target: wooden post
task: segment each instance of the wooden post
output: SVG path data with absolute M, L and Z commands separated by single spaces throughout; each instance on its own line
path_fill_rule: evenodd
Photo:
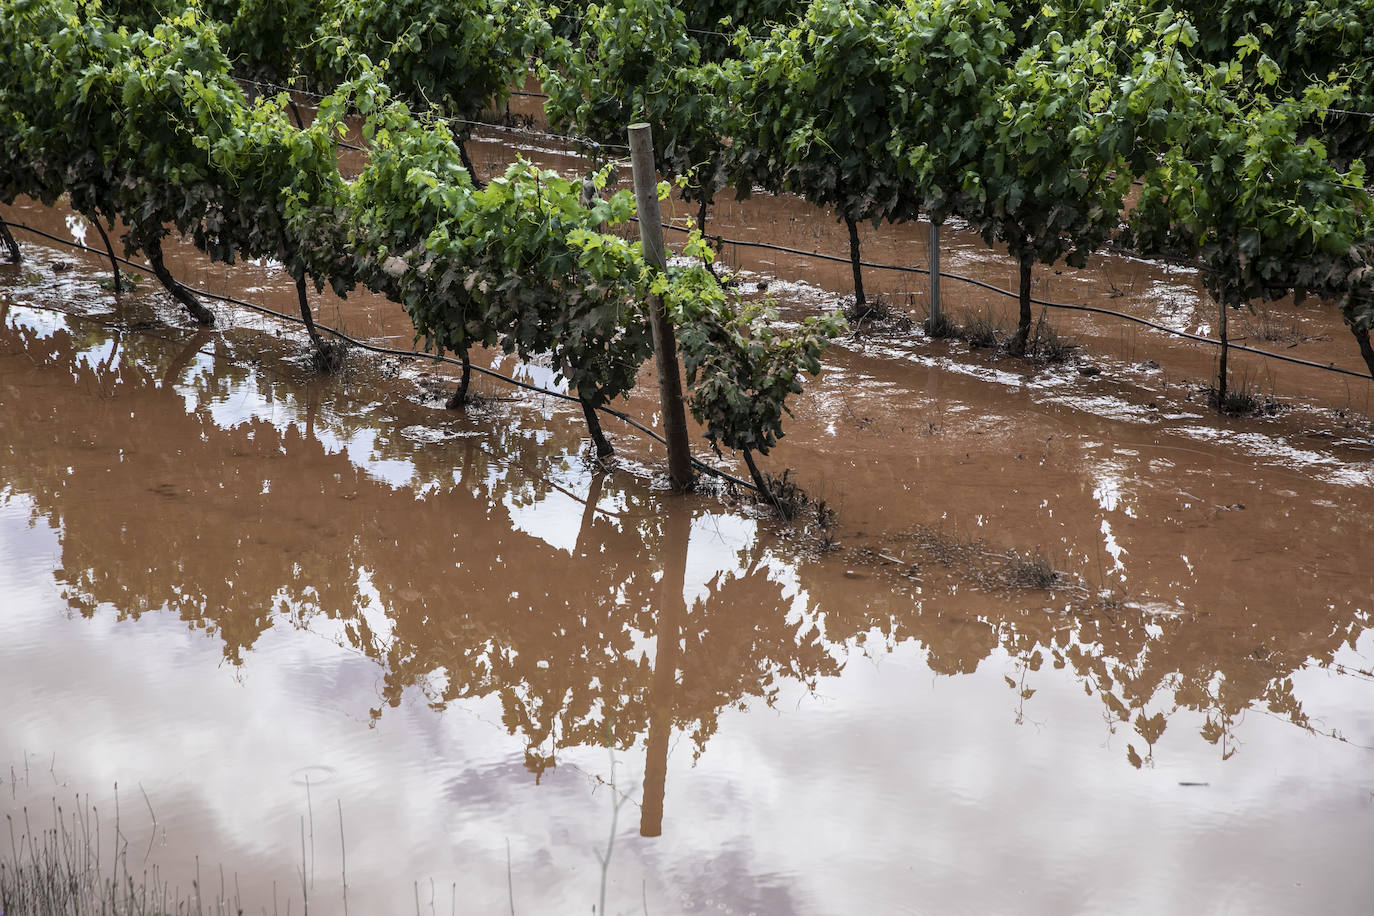
M 941 315 L 940 286 L 940 226 L 932 219 L 929 225 L 930 317 L 931 327 L 939 326 Z
M 685 406 L 674 329 L 661 298 L 651 297 L 649 305 L 665 434 L 667 441 L 670 483 L 675 491 L 684 492 L 692 486 L 693 476 L 685 416 Z M 667 267 L 658 203 L 656 170 L 654 164 L 651 128 L 648 123 L 636 123 L 628 127 L 632 168 L 641 237 L 645 259 L 649 264 L 666 273 Z

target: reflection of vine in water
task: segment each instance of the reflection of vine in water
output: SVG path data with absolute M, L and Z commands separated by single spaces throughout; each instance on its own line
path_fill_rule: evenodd
M 3 347 L 37 363 L 61 404 L 62 430 L 27 423 L 6 432 L 7 478 L 61 527 L 63 581 L 73 607 L 87 617 L 106 604 L 127 618 L 162 608 L 223 639 L 226 658 L 235 665 L 268 627 L 285 621 L 307 629 L 333 619 L 338 641 L 384 665 L 383 704 L 396 705 L 407 687 L 429 684 L 435 703 L 493 694 L 502 697 L 504 725 L 527 741 L 530 769 L 539 774 L 563 747 L 603 744 L 627 750 L 648 730 L 654 666 L 641 647 L 654 639 L 663 589 L 656 573 L 670 538 L 684 558 L 691 516 L 681 512 L 661 515 L 654 497 L 640 485 L 621 490 L 605 477 L 592 477 L 574 550 L 566 553 L 514 528 L 508 505 L 534 504 L 551 491 L 557 453 L 512 428 L 492 422 L 455 442 L 408 440 L 403 419 L 385 418 L 370 443 L 380 460 L 407 461 L 420 485 L 398 487 L 377 481 L 325 441 L 344 441 L 365 427 L 340 424 L 341 406 L 320 407 L 317 393 L 240 366 L 229 343 L 219 339 L 207 354 L 204 335 L 174 344 L 139 334 L 126 334 L 119 359 L 87 359 L 87 353 L 110 354 L 109 332 L 81 323 L 88 340 L 65 328 L 41 334 L 21 322 L 5 326 Z M 808 679 L 838 670 L 819 645 L 786 627 L 788 604 L 757 559 L 741 578 L 716 577 L 677 644 L 691 656 L 683 664 L 685 686 L 663 722 L 695 724 L 699 748 L 714 731 L 718 711 L 793 671 Z M 255 386 L 275 416 L 217 424 L 215 408 Z M 88 395 L 93 389 L 109 393 L 120 405 L 114 411 Z M 823 664 L 808 673 L 798 644 Z M 138 444 L 127 443 L 130 423 L 141 432 Z
M 818 564 L 802 561 L 801 581 L 825 616 L 827 634 L 862 633 L 871 621 L 882 621 L 882 641 L 890 648 L 913 638 L 927 649 L 926 662 L 937 675 L 968 674 L 999 651 L 1006 653 L 1011 667 L 1007 679 L 1018 724 L 1027 721 L 1027 708 L 1037 688 L 1031 676 L 1048 665 L 1078 679 L 1086 694 L 1100 700 L 1108 731 L 1129 727 L 1143 744 L 1143 752 L 1129 745 L 1125 756 L 1132 765 L 1148 763 L 1169 719 L 1184 711 L 1202 718 L 1199 734 L 1228 760 L 1240 747 L 1234 731 L 1247 709 L 1258 708 L 1310 733 L 1346 741 L 1337 729 L 1316 729 L 1296 692 L 1292 675 L 1309 667 L 1345 670 L 1335 657 L 1374 625 L 1369 612 L 1354 606 L 1352 599 L 1325 605 L 1326 617 L 1299 621 L 1273 603 L 1245 619 L 1244 639 L 1232 627 L 1212 625 L 1206 613 L 1188 617 L 1128 607 L 1069 606 L 1063 610 L 1021 609 L 1010 599 L 972 588 L 930 599 L 913 592 L 906 581 L 880 577 L 866 582 L 827 576 Z
M 555 482 L 562 462 L 574 463 L 581 432 L 555 420 L 547 428 L 563 449 L 498 418 L 446 418 L 442 442 L 406 433 L 434 412 L 407 402 L 379 405 L 375 389 L 354 400 L 343 386 L 311 387 L 245 364 L 233 340 L 200 335 L 173 342 L 86 324 L 46 331 L 8 316 L 0 330 L 0 356 L 22 356 L 23 385 L 39 388 L 62 422 L 16 422 L 12 388 L 0 392 L 0 462 L 9 485 L 62 527 L 62 580 L 74 610 L 88 616 L 107 603 L 124 618 L 163 608 L 223 639 L 225 657 L 236 665 L 266 629 L 283 621 L 324 632 L 383 666 L 381 712 L 418 687 L 438 706 L 469 698 L 499 696 L 504 728 L 525 742 L 528 767 L 537 779 L 568 747 L 603 746 L 625 751 L 644 741 L 649 755 L 643 830 L 660 830 L 668 741 L 673 730 L 692 735 L 695 758 L 718 729 L 722 711 L 755 699 L 772 704 L 786 685 L 838 675 L 856 641 L 871 638 L 889 648 L 916 639 L 936 674 L 967 674 L 1000 649 L 1013 661 L 1018 721 L 1024 721 L 1044 665 L 1066 670 L 1102 702 L 1111 729 L 1129 724 L 1146 744 L 1126 754 L 1144 765 L 1175 712 L 1191 710 L 1204 715 L 1203 737 L 1231 756 L 1236 722 L 1255 703 L 1312 731 L 1290 676 L 1310 663 L 1328 665 L 1371 624 L 1367 612 L 1336 607 L 1319 627 L 1257 619 L 1261 644 L 1242 649 L 1229 630 L 1130 609 L 1021 610 L 994 596 L 926 603 L 886 581 L 842 579 L 823 558 L 774 557 L 758 541 L 746 545 L 690 608 L 679 607 L 690 516 L 664 510 L 654 494 L 632 479 L 595 475 L 578 484 Z M 512 511 L 538 504 L 559 490 L 583 503 L 573 546 L 565 551 L 517 529 Z M 405 465 L 411 478 L 404 486 L 380 481 L 338 447 L 361 440 L 377 460 Z M 270 421 L 251 411 L 227 426 L 216 419 L 216 406 L 240 402 L 252 390 L 272 409 Z M 784 586 L 774 576 L 774 562 L 785 562 L 797 584 Z
M 61 422 L 20 422 L 5 431 L 6 478 L 16 490 L 32 494 L 38 511 L 61 523 L 64 561 L 60 575 L 74 609 L 89 616 L 101 602 L 114 605 L 121 616 L 136 617 L 147 609 L 167 608 L 197 626 L 220 632 L 228 659 L 236 664 L 277 613 L 292 611 L 301 621 L 319 615 L 358 621 L 360 572 L 369 568 L 363 544 L 378 503 L 398 491 L 371 480 L 340 452 L 327 450 L 320 435 L 347 442 L 360 429 L 346 403 L 321 417 L 313 390 L 270 379 L 237 361 L 232 342 L 221 339 L 188 380 L 181 377 L 206 343 L 202 335 L 176 346 L 142 334 L 123 334 L 117 359 L 108 333 L 87 322 L 43 333 L 20 321 L 3 328 L 3 352 L 22 353 L 37 372 L 25 380 L 44 387 L 44 400 L 57 383 Z M 215 407 L 243 402 L 242 392 L 256 387 L 275 423 L 253 414 L 227 427 L 216 423 Z M 496 437 L 517 438 L 499 429 Z M 118 410 L 103 401 L 118 400 Z

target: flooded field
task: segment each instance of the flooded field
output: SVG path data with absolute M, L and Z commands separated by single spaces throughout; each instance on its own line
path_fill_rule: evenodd
M 339 373 L 314 375 L 295 326 L 221 306 L 216 330 L 197 330 L 150 280 L 118 298 L 100 286 L 109 265 L 18 231 L 27 261 L 0 267 L 0 743 L 0 802 L 19 845 L 59 822 L 170 895 L 241 905 L 245 912 L 464 913 L 1366 913 L 1374 890 L 1374 658 L 1374 447 L 1368 381 L 1243 355 L 1232 370 L 1273 405 L 1265 417 L 1221 419 L 1203 403 L 1216 356 L 1210 349 L 1103 318 L 1052 312 L 1046 318 L 1080 351 L 1064 365 L 1018 361 L 904 328 L 863 329 L 833 349 L 769 462 L 835 511 L 834 525 L 784 525 L 725 489 L 676 498 L 663 488 L 655 444 L 607 420 L 620 457 L 610 471 L 589 462 L 577 407 L 485 380 L 466 414 L 443 409 L 452 379 L 436 364 L 354 352 Z M 1216 314 L 1192 273 L 1120 257 L 1102 257 L 1086 271 L 1038 269 L 1037 297 L 1111 308 L 1194 333 L 1209 334 Z M 722 255 L 793 318 L 842 301 L 848 265 L 726 244 Z M 799 201 L 759 199 L 716 206 L 710 231 L 726 238 L 843 254 L 843 226 Z M 1253 345 L 1358 371 L 1362 363 L 1334 308 L 1286 303 L 1247 317 Z M 216 266 L 168 245 L 168 265 L 190 285 L 294 312 L 291 278 L 269 265 Z M 317 319 L 379 344 L 410 347 L 410 322 L 395 304 L 363 296 L 317 301 Z M 951 226 L 943 267 L 1006 288 L 1014 265 Z M 865 228 L 866 259 L 924 266 L 925 226 Z M 925 307 L 924 277 L 873 270 L 870 289 L 919 322 Z M 1008 323 L 1014 302 L 947 280 L 946 309 Z M 79 219 L 61 210 L 16 206 L 4 218 L 66 238 L 83 236 Z M 479 362 L 549 385 L 550 370 L 486 354 Z M 655 404 L 647 373 L 626 412 L 649 420 Z M 473 154 L 487 169 L 511 156 L 508 145 L 481 141 Z

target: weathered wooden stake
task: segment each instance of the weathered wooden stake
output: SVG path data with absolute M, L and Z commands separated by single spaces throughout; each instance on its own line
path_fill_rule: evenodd
M 931 327 L 938 326 L 941 316 L 940 285 L 940 226 L 932 220 L 929 225 L 930 312 Z
M 690 488 L 694 480 L 685 415 L 685 408 L 674 328 L 660 297 L 653 297 L 649 303 L 665 436 L 667 443 L 670 483 L 675 491 L 682 492 Z M 629 125 L 628 131 L 633 177 L 644 255 L 649 264 L 666 273 L 667 266 L 660 217 L 651 128 L 646 122 Z

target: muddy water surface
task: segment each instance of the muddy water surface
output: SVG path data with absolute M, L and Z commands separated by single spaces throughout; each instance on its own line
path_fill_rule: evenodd
M 1098 374 L 1020 363 L 912 334 L 866 334 L 835 349 L 772 459 L 839 513 L 835 528 L 784 529 L 723 491 L 675 500 L 654 476 L 661 459 L 631 430 L 609 426 L 622 458 L 610 472 L 587 463 L 581 417 L 559 402 L 482 383 L 488 399 L 464 415 L 442 410 L 447 380 L 433 364 L 356 356 L 335 376 L 313 376 L 294 329 L 224 308 L 219 330 L 199 333 L 148 282 L 118 301 L 99 287 L 102 264 L 19 235 L 30 261 L 0 268 L 0 689 L 4 811 L 38 830 L 79 807 L 118 817 L 131 872 L 157 867 L 161 880 L 242 902 L 245 910 L 350 912 L 947 913 L 1365 912 L 1374 888 L 1362 853 L 1374 844 L 1373 448 L 1363 408 L 1369 385 L 1269 366 L 1266 389 L 1286 407 L 1268 419 L 1217 420 L 1195 390 L 1211 371 L 1208 353 L 1087 323 L 1074 333 Z M 1208 312 L 1192 281 L 1132 261 L 1133 275 L 1047 276 L 1044 296 L 1104 301 L 1199 330 Z M 790 319 L 838 298 L 848 269 L 760 258 L 740 265 L 769 285 Z M 174 269 L 196 284 L 293 312 L 290 282 L 269 265 L 213 266 L 183 251 Z M 375 340 L 408 345 L 409 323 L 394 305 L 361 297 L 317 302 L 319 318 Z M 788 201 L 753 202 L 750 221 L 829 244 L 840 232 L 828 218 Z M 1288 305 L 1309 353 L 1347 365 L 1354 351 L 1328 310 Z M 996 283 L 997 257 L 956 238 L 949 260 Z M 68 235 L 66 213 L 21 206 L 5 216 Z M 483 358 L 543 383 L 548 370 Z M 651 385 L 627 409 L 652 417 Z

